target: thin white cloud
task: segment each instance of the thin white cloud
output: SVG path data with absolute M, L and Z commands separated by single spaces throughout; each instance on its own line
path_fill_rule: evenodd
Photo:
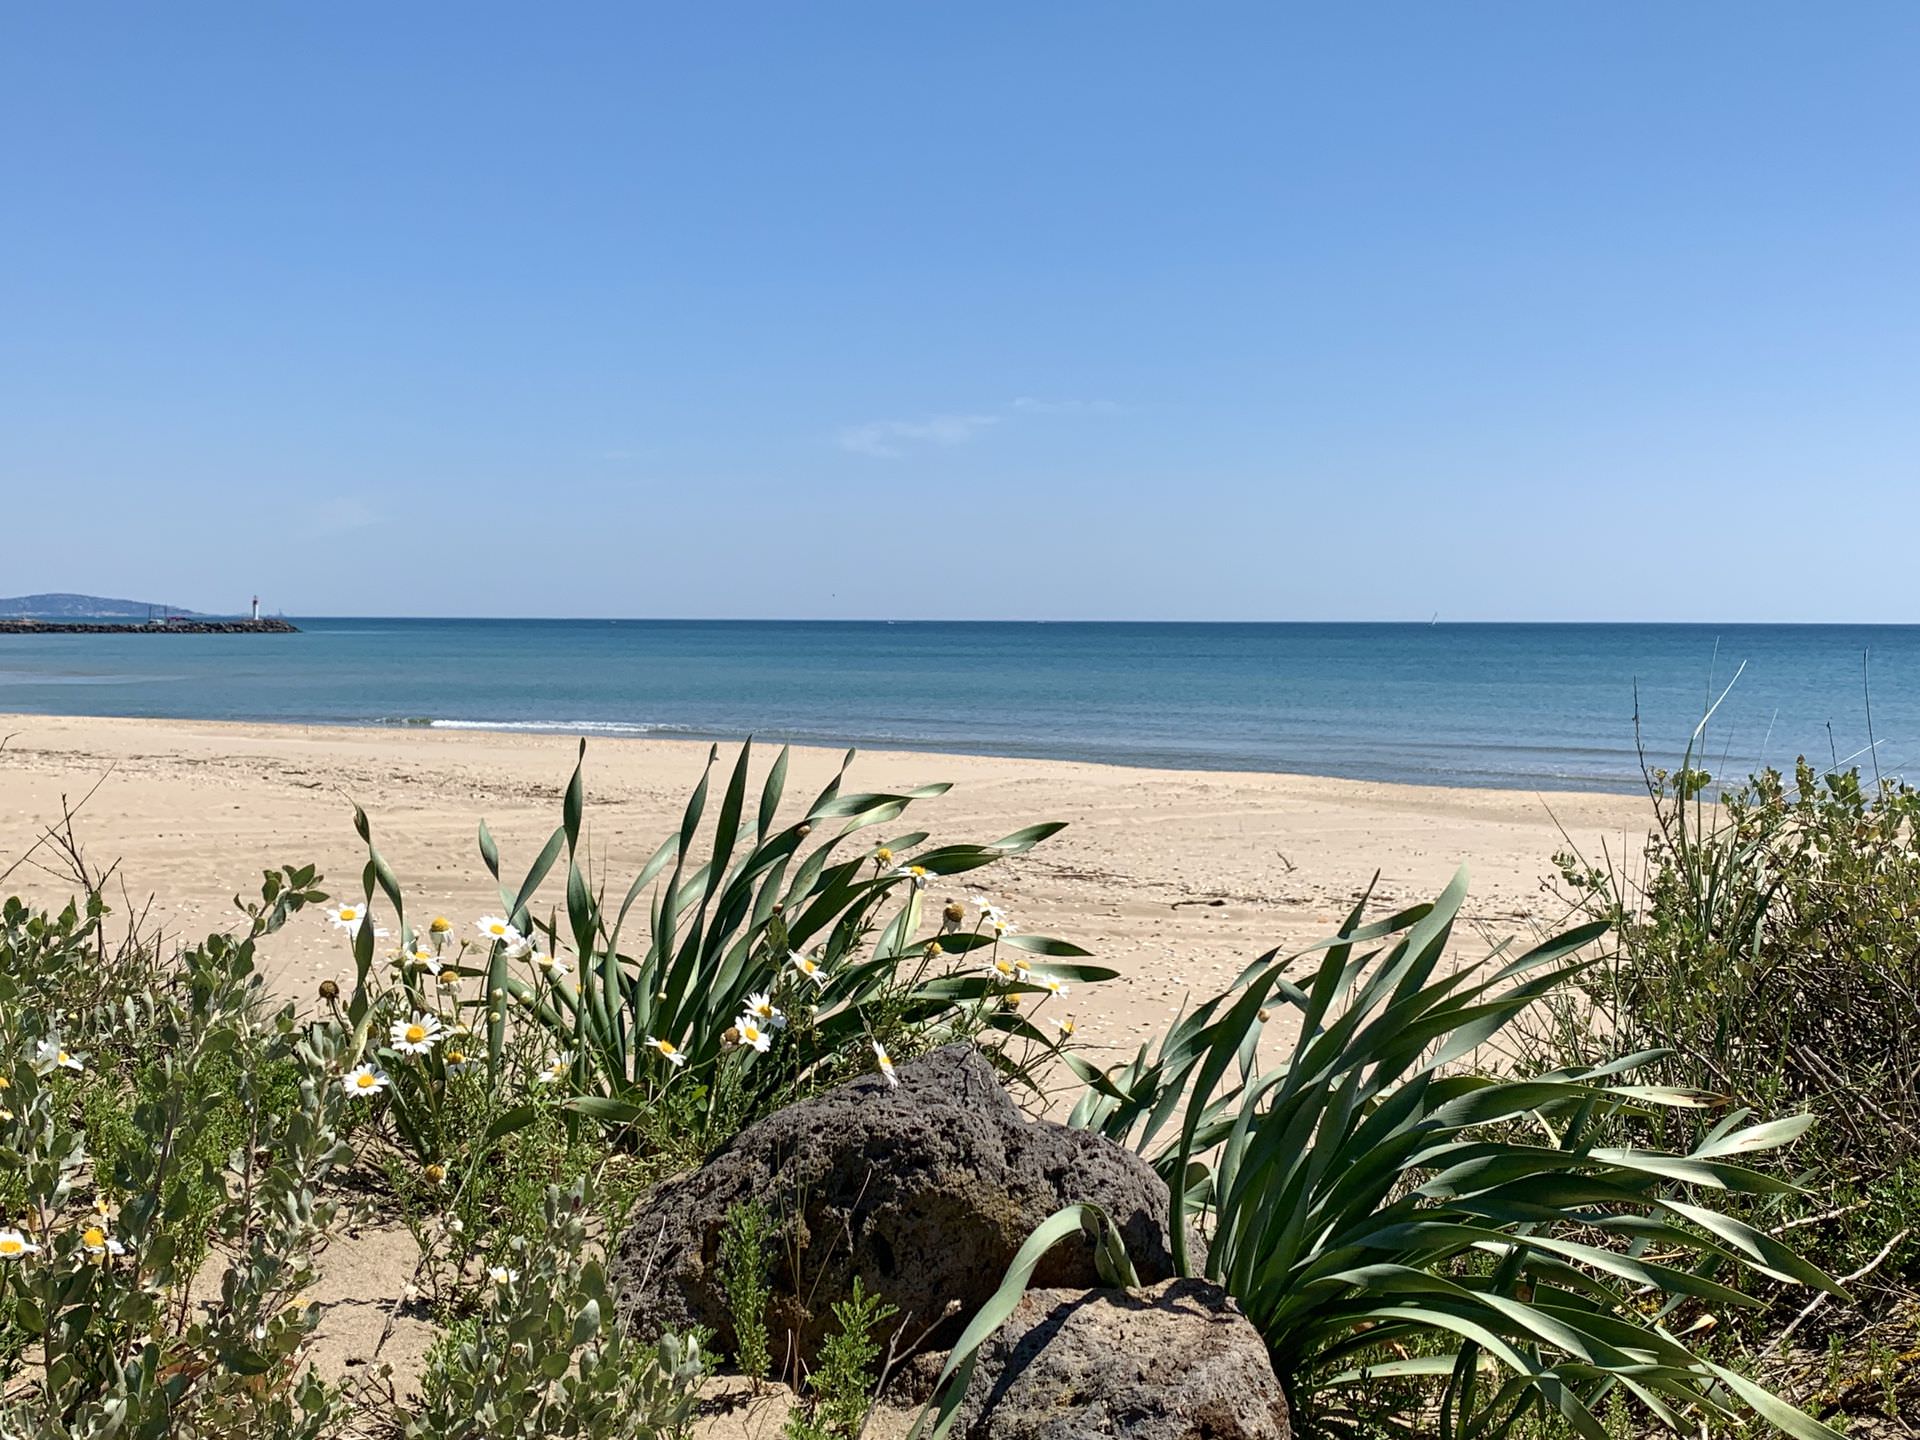
M 1000 416 L 988 414 L 941 414 L 914 420 L 883 420 L 847 427 L 840 432 L 838 439 L 842 449 L 879 458 L 899 458 L 916 445 L 956 446 L 965 443 L 981 431 L 998 423 Z
M 1024 396 L 1012 401 L 1010 407 L 1013 411 L 1034 414 L 1118 414 L 1122 408 L 1114 401 L 1102 399 L 1084 400 L 1072 399 L 1046 400 Z
M 899 459 L 917 446 L 956 446 L 968 442 L 985 429 L 1023 415 L 1107 415 L 1120 413 L 1121 407 L 1110 400 L 1047 400 L 1025 396 L 1016 398 L 994 412 L 938 414 L 912 420 L 882 420 L 846 427 L 839 432 L 838 443 L 844 450 L 883 459 Z

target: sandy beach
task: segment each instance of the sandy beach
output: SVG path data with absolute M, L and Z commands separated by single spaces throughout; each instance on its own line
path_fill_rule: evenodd
M 1568 837 L 1589 853 L 1635 848 L 1646 805 L 1632 796 L 1412 787 L 1290 775 L 1154 770 L 1045 761 L 870 751 L 855 758 L 849 787 L 875 791 L 950 780 L 950 793 L 915 805 L 906 822 L 940 840 L 989 840 L 1039 820 L 1066 820 L 1066 831 L 1036 849 L 935 893 L 987 891 L 1026 929 L 1072 939 L 1121 972 L 1121 979 L 1069 997 L 1082 1037 L 1093 1045 L 1126 1044 L 1160 1026 L 1186 993 L 1207 994 L 1268 946 L 1313 942 L 1331 928 L 1378 869 L 1381 900 L 1401 904 L 1434 894 L 1463 862 L 1473 877 L 1468 913 L 1482 935 L 1498 938 L 1556 918 L 1560 907 L 1541 885 Z M 556 824 L 577 741 L 566 736 L 416 729 L 337 728 L 13 715 L 0 720 L 0 872 L 14 866 L 2 889 L 47 901 L 63 900 L 71 887 L 30 848 L 44 827 L 91 792 L 74 826 L 95 866 L 118 862 L 115 889 L 177 934 L 225 927 L 235 892 L 252 893 L 267 864 L 316 862 L 341 894 L 357 885 L 362 857 L 350 805 L 363 805 L 413 904 L 466 921 L 499 905 L 474 841 L 482 818 L 500 841 L 507 873 L 518 875 Z M 620 889 L 678 818 L 706 759 L 706 745 L 657 739 L 591 742 L 587 758 L 587 830 L 597 866 Z M 350 964 L 344 945 L 319 918 L 294 924 L 268 942 L 268 974 L 287 994 L 302 994 Z M 787 799 L 797 812 L 841 763 L 839 751 L 794 750 Z M 768 746 L 755 757 L 761 770 L 777 752 Z
M 876 791 L 951 780 L 950 793 L 915 805 L 908 819 L 940 840 L 989 840 L 1043 819 L 1069 822 L 1054 840 L 950 887 L 955 895 L 986 891 L 1027 929 L 1075 940 L 1121 976 L 1054 1002 L 1073 1015 L 1087 1053 L 1115 1057 L 1158 1030 L 1187 995 L 1208 995 L 1266 947 L 1308 943 L 1329 932 L 1376 871 L 1383 903 L 1405 903 L 1434 894 L 1464 860 L 1472 869 L 1472 928 L 1456 944 L 1471 949 L 1557 918 L 1560 908 L 1541 883 L 1569 838 L 1591 853 L 1636 846 L 1645 804 L 1629 796 L 1426 788 L 1271 774 L 1163 771 L 1055 762 L 871 751 L 855 759 L 850 787 Z M 483 817 L 501 844 L 507 874 L 518 875 L 554 827 L 577 742 L 564 736 L 415 729 L 334 728 L 12 715 L 0 726 L 0 892 L 62 904 L 72 885 L 36 840 L 67 804 L 79 807 L 73 826 L 93 867 L 115 864 L 114 892 L 178 936 L 228 926 L 235 892 L 253 892 L 267 864 L 316 862 L 341 894 L 357 886 L 362 856 L 350 804 L 360 802 L 413 904 L 468 922 L 499 904 L 474 839 Z M 424 1321 L 394 1310 L 395 1278 L 411 1272 L 417 1254 L 405 1229 L 389 1224 L 360 1228 L 332 1247 L 313 1297 L 325 1309 L 312 1354 L 324 1373 L 339 1377 L 384 1362 L 407 1384 L 433 1332 Z M 709 747 L 683 741 L 617 740 L 589 744 L 586 827 L 595 862 L 620 889 L 677 821 Z M 266 942 L 267 975 L 282 994 L 311 997 L 320 979 L 351 973 L 346 944 L 320 917 L 300 919 Z M 787 793 L 796 813 L 841 763 L 838 751 L 795 750 Z M 782 1410 L 771 1400 L 701 1428 L 710 1437 L 776 1435 Z

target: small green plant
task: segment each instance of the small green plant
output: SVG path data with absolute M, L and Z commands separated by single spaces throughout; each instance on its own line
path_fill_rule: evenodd
M 775 1228 L 766 1206 L 758 1199 L 736 1202 L 727 1212 L 720 1240 L 720 1278 L 734 1332 L 735 1364 L 740 1373 L 757 1382 L 768 1378 L 771 1362 L 766 1314 L 771 1294 L 769 1278 L 772 1259 L 771 1243 Z
M 636 1345 L 617 1322 L 604 1270 L 588 1241 L 591 1188 L 583 1181 L 547 1191 L 543 1234 L 516 1238 L 508 1254 L 487 1273 L 492 1298 L 479 1313 L 450 1327 L 429 1352 L 418 1408 L 404 1419 L 404 1433 L 419 1440 L 539 1440 L 560 1434 L 590 1440 L 674 1440 L 686 1436 L 708 1363 L 700 1337 L 664 1337 L 651 1346 Z
M 787 1440 L 857 1440 L 876 1397 L 877 1378 L 874 1366 L 883 1349 L 873 1332 L 898 1312 L 896 1307 L 880 1297 L 868 1294 L 856 1275 L 850 1296 L 832 1304 L 836 1330 L 823 1341 L 814 1367 L 807 1379 L 807 1398 L 790 1413 L 784 1431 Z

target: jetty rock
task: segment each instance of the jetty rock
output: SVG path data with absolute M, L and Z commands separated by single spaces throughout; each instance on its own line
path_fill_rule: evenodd
M 1026 1292 L 1005 1324 L 983 1344 L 951 1434 L 964 1440 L 1287 1440 L 1292 1433 L 1286 1398 L 1258 1331 L 1220 1287 L 1198 1279 L 1175 1279 L 1140 1291 L 1039 1289 Z
M 0 634 L 187 635 L 294 634 L 299 629 L 289 622 L 278 618 L 224 620 L 181 619 L 148 623 L 94 623 L 26 618 L 0 619 Z
M 775 1368 L 811 1363 L 832 1325 L 831 1304 L 850 1295 L 855 1277 L 899 1308 L 908 1334 L 947 1344 L 1000 1284 L 1015 1253 L 1038 1225 L 1067 1203 L 1095 1202 L 1112 1218 L 1143 1283 L 1172 1277 L 1167 1187 L 1139 1156 L 1094 1133 L 1024 1116 L 977 1047 L 956 1043 L 897 1066 L 897 1088 L 873 1074 L 793 1105 L 749 1126 L 695 1171 L 657 1185 L 631 1214 L 611 1262 L 622 1322 L 642 1337 L 709 1326 L 721 1351 L 733 1350 L 736 1339 L 717 1268 L 720 1240 L 730 1206 L 758 1200 L 773 1219 L 769 1339 Z M 1077 1234 L 1052 1249 L 1033 1278 L 1036 1285 L 1083 1289 L 1101 1284 L 1089 1239 Z

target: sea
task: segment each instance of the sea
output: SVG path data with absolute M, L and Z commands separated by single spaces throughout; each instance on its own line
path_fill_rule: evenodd
M 648 736 L 735 739 L 1067 759 L 1137 766 L 1301 773 L 1448 786 L 1637 790 L 1646 766 L 1696 765 L 1724 781 L 1805 755 L 1817 765 L 1895 776 L 1920 760 L 1920 626 L 1640 624 L 1288 623 L 1079 623 L 294 618 L 298 635 L 0 635 L 0 712 L 554 732 L 615 740 Z

